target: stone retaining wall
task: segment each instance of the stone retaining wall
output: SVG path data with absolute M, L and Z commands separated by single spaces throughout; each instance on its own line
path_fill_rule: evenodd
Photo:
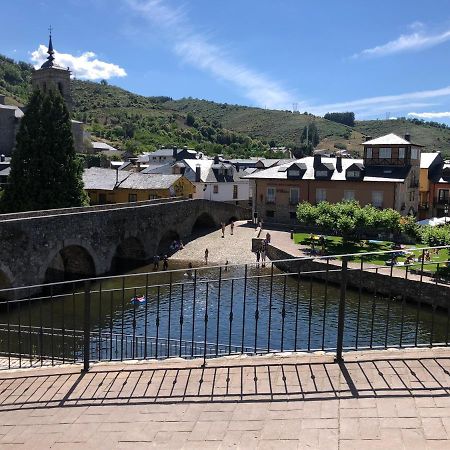
M 450 303 L 450 287 L 423 281 L 422 283 L 418 280 L 401 278 L 378 272 L 348 268 L 347 286 L 358 289 L 361 285 L 364 291 L 375 293 L 385 296 L 392 296 L 398 298 L 405 298 L 407 301 L 416 303 L 420 300 L 423 304 L 427 304 L 433 306 L 443 308 L 448 310 Z M 325 280 L 327 263 L 319 260 L 303 259 L 291 260 L 295 257 L 272 245 L 268 245 L 268 249 L 267 256 L 273 261 L 290 259 L 291 261 L 279 261 L 274 264 L 282 271 L 299 272 L 312 272 L 317 271 L 319 272 L 304 275 L 319 280 Z M 328 281 L 339 285 L 341 281 L 341 266 L 329 261 Z

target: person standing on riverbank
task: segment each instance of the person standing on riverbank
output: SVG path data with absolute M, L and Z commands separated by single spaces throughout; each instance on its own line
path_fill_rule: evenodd
M 159 261 L 160 259 L 158 255 L 155 255 L 153 258 L 153 270 L 158 270 L 159 268 Z
M 266 257 L 267 245 L 267 241 L 264 240 L 261 247 L 261 259 L 262 267 L 265 267 Z
M 168 256 L 166 255 L 164 255 L 163 262 L 163 270 L 167 270 L 169 265 L 168 260 Z
M 205 261 L 205 265 L 208 265 L 208 260 L 209 252 L 207 248 L 206 247 L 204 255 Z

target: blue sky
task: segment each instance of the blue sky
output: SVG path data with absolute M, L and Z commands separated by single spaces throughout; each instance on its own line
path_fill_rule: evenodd
M 279 0 L 18 0 L 10 1 L 2 0 L 1 10 L 3 19 L 0 29 L 0 52 L 15 59 L 38 63 L 45 57 L 49 24 L 53 27 L 54 46 L 61 64 L 70 66 L 78 78 L 97 79 L 106 78 L 111 83 L 143 95 L 168 95 L 174 98 L 193 97 L 223 102 L 290 110 L 295 103 L 299 110 L 322 114 L 328 111 L 354 111 L 359 119 L 411 116 L 450 123 L 450 1 L 394 0 L 363 1 L 359 0 Z

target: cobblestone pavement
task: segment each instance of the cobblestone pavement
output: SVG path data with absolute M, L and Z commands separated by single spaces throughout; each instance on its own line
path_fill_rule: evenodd
M 224 265 L 227 259 L 230 264 L 239 264 L 255 262 L 255 256 L 251 250 L 251 246 L 252 238 L 257 237 L 258 232 L 255 228 L 248 225 L 246 221 L 239 221 L 235 223 L 233 236 L 229 224 L 226 228 L 224 238 L 222 238 L 222 232 L 220 229 L 200 237 L 186 244 L 184 248 L 173 255 L 170 259 L 175 260 L 191 261 L 202 264 L 204 263 L 204 258 L 205 248 L 209 250 L 208 264 L 219 265 Z
M 185 449 L 254 448 L 364 449 L 450 449 L 450 349 L 430 349 L 353 353 L 345 355 L 345 363 L 335 364 L 331 355 L 291 355 L 223 358 L 208 361 L 204 368 L 198 360 L 185 361 L 176 360 L 136 363 L 115 363 L 97 364 L 87 373 L 80 373 L 80 366 L 75 366 L 7 371 L 0 373 L 0 448 L 124 449 L 151 448 Z

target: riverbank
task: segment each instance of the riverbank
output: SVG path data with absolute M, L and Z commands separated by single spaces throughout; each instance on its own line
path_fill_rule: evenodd
M 253 227 L 249 225 L 247 221 L 237 221 L 235 223 L 233 235 L 231 235 L 231 229 L 230 225 L 226 226 L 224 239 L 222 233 L 221 229 L 214 231 L 189 242 L 185 245 L 183 249 L 176 252 L 170 259 L 174 261 L 187 261 L 192 262 L 194 266 L 204 265 L 205 249 L 208 249 L 208 265 L 225 265 L 226 261 L 230 264 L 242 264 L 255 262 L 255 256 L 251 249 L 252 238 L 257 237 L 258 231 Z

